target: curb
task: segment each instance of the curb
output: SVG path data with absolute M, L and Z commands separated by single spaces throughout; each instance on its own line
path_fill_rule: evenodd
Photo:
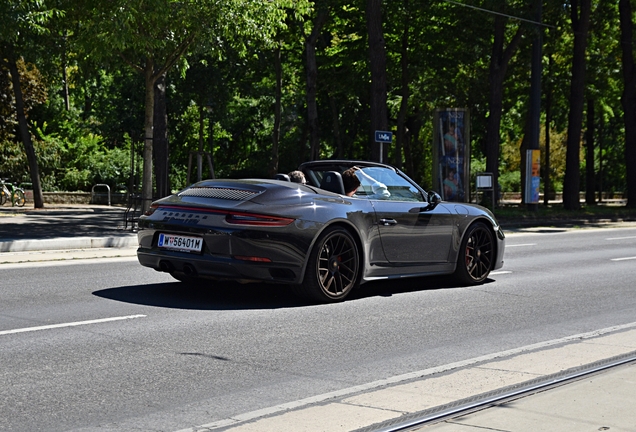
M 112 248 L 129 248 L 138 246 L 136 233 L 120 237 L 78 237 L 64 238 L 42 239 L 16 240 L 10 241 L 0 241 L 0 252 L 13 252 L 44 251 L 70 249 Z

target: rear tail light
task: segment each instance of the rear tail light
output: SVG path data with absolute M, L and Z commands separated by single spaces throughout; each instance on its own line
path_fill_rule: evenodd
M 286 226 L 292 223 L 295 219 L 263 215 L 252 214 L 244 213 L 228 213 L 225 219 L 227 223 L 238 225 L 265 226 Z
M 251 256 L 233 256 L 234 259 L 245 261 L 258 262 L 272 262 L 271 259 L 265 257 Z
M 145 216 L 150 216 L 157 210 L 158 206 L 159 205 L 154 204 L 145 212 L 144 213 Z
M 156 210 L 160 209 L 168 211 L 187 211 L 201 213 L 209 213 L 222 215 L 225 214 L 225 221 L 230 224 L 237 225 L 264 226 L 274 227 L 277 226 L 286 226 L 292 223 L 295 219 L 267 215 L 238 212 L 229 212 L 225 210 L 215 209 L 209 209 L 197 207 L 169 205 L 159 205 L 153 204 L 149 210 L 145 214 L 148 216 L 152 215 Z

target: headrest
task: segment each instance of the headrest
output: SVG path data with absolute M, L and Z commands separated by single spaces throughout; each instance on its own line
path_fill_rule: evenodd
M 320 188 L 325 190 L 343 195 L 345 194 L 344 189 L 342 178 L 340 172 L 330 171 L 325 172 L 321 181 Z

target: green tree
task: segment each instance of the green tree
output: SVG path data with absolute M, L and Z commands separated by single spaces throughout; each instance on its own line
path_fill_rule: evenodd
M 574 40 L 573 55 L 571 67 L 572 75 L 570 87 L 570 102 L 568 124 L 567 153 L 563 195 L 565 209 L 575 210 L 580 208 L 580 147 L 585 97 L 585 86 L 586 52 L 592 5 L 590 0 L 571 0 L 570 5 L 570 15 Z
M 625 154 L 627 178 L 628 207 L 636 207 L 636 69 L 634 59 L 633 16 L 633 12 L 630 0 L 619 0 L 620 17 L 622 60 L 622 67 L 624 83 L 624 87 L 623 94 L 621 99 L 624 111 L 625 137 Z
M 33 190 L 34 204 L 35 209 L 44 207 L 38 163 L 29 128 L 25 107 L 25 103 L 18 66 L 19 52 L 20 48 L 26 50 L 33 37 L 39 34 L 47 34 L 46 24 L 54 15 L 62 13 L 55 9 L 48 9 L 42 0 L 6 0 L 0 3 L 0 21 L 2 25 L 0 29 L 0 59 L 10 71 L 13 86 L 16 114 L 20 135 L 23 142 L 29 165 Z
M 106 55 L 118 55 L 129 65 L 143 74 L 145 83 L 145 105 L 142 192 L 143 209 L 148 208 L 153 197 L 152 169 L 154 105 L 154 87 L 157 80 L 182 59 L 187 52 L 203 46 L 209 49 L 217 48 L 212 41 L 222 39 L 228 42 L 238 36 L 237 44 L 245 44 L 251 39 L 269 37 L 282 22 L 285 15 L 285 6 L 293 6 L 290 1 L 280 0 L 275 2 L 265 1 L 234 0 L 211 3 L 202 3 L 196 0 L 159 0 L 143 1 L 118 0 L 106 2 L 96 1 L 86 3 L 84 7 L 87 13 L 83 36 L 93 48 L 94 52 L 101 51 Z

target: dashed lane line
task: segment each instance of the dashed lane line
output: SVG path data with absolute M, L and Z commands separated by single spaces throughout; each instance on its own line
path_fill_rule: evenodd
M 109 322 L 133 319 L 146 317 L 146 315 L 129 315 L 131 316 L 126 316 L 106 318 L 74 322 L 56 324 L 32 327 L 9 330 L 0 331 L 0 336 L 4 335 L 36 331 L 60 328 L 81 326 L 86 325 Z

